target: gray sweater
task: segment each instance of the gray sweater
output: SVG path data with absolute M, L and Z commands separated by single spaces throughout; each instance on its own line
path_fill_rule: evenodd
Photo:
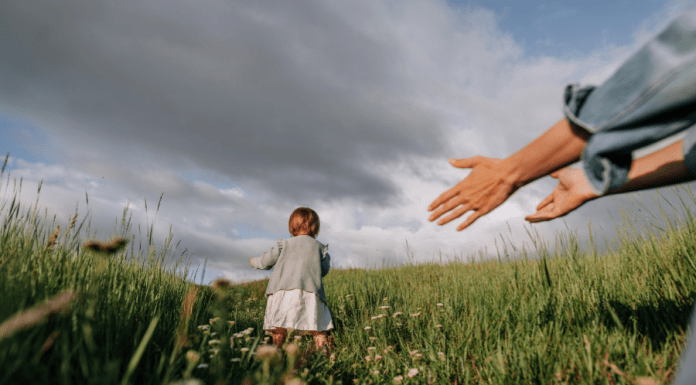
M 278 239 L 277 246 L 272 248 L 260 256 L 252 259 L 251 264 L 253 268 L 266 270 L 275 265 L 266 290 L 266 298 L 271 295 L 281 290 L 287 290 L 300 289 L 304 291 L 316 293 L 322 301 L 326 303 L 326 298 L 321 278 L 330 271 L 330 257 L 328 253 L 328 244 L 324 245 L 311 236 L 305 235 L 300 235 L 289 239 Z

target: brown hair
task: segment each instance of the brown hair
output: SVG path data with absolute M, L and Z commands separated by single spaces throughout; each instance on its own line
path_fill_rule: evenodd
M 316 237 L 320 229 L 320 222 L 318 214 L 310 208 L 306 207 L 301 207 L 294 210 L 289 219 L 289 231 L 293 236 L 304 235 L 308 235 L 314 237 Z

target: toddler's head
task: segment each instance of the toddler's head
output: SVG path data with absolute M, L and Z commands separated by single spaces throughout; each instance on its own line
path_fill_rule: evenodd
M 316 212 L 310 208 L 306 207 L 301 207 L 294 210 L 289 219 L 289 231 L 293 236 L 304 235 L 308 235 L 315 238 L 318 234 L 320 229 L 320 221 Z

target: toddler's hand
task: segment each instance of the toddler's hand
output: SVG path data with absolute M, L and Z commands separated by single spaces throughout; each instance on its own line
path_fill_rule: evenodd
M 532 223 L 551 220 L 565 215 L 590 200 L 597 198 L 597 194 L 593 191 L 582 170 L 568 168 L 564 168 L 549 175 L 559 180 L 558 184 L 549 196 L 546 197 L 537 207 L 537 212 L 524 218 Z

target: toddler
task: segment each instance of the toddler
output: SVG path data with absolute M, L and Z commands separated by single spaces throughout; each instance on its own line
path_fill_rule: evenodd
M 306 207 L 300 207 L 293 211 L 289 220 L 289 230 L 293 237 L 288 239 L 279 239 L 276 246 L 260 256 L 250 260 L 251 266 L 256 269 L 269 269 L 275 265 L 266 292 L 267 303 L 264 320 L 263 329 L 272 334 L 273 343 L 279 347 L 283 347 L 289 327 L 303 334 L 311 334 L 314 338 L 316 350 L 322 349 L 326 355 L 328 351 L 327 339 L 328 331 L 334 328 L 331 315 L 326 302 L 322 279 L 330 270 L 330 257 L 328 253 L 328 244 L 324 245 L 315 239 L 320 230 L 320 221 L 316 211 Z

